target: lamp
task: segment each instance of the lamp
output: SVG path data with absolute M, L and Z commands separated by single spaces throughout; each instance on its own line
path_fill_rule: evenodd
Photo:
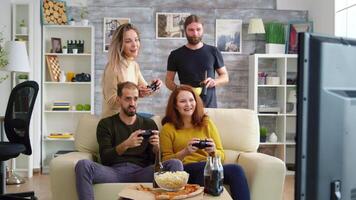
M 28 56 L 26 48 L 26 44 L 25 42 L 17 41 L 8 41 L 5 45 L 5 52 L 7 53 L 8 57 L 8 64 L 2 69 L 4 70 L 12 72 L 10 73 L 17 72 L 29 72 L 30 70 Z M 14 167 L 16 164 L 15 159 L 12 159 L 11 164 L 11 172 L 6 180 L 6 184 L 21 184 L 25 182 L 25 180 L 19 176 L 14 173 Z M 12 73 L 11 77 L 12 80 L 13 79 L 14 75 Z M 10 81 L 13 85 L 13 80 Z M 11 85 L 12 88 L 14 86 L 12 85 Z
M 28 57 L 26 48 L 26 44 L 25 42 L 17 41 L 8 41 L 5 45 L 5 52 L 7 52 L 8 56 L 8 63 L 4 68 L 3 70 L 7 71 L 16 72 L 29 72 L 30 70 Z
M 260 18 L 252 18 L 251 20 L 250 18 L 248 29 L 248 34 L 255 34 L 255 49 L 253 53 L 251 54 L 255 54 L 257 49 L 256 44 L 257 34 L 264 34 L 265 32 L 265 31 L 262 19 Z

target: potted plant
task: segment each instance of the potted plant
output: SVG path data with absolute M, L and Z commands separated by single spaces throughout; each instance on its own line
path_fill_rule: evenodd
M 270 22 L 265 25 L 265 29 L 266 45 L 266 53 L 285 53 L 285 28 L 284 24 L 276 22 Z
M 80 11 L 80 15 L 81 23 L 83 26 L 88 26 L 89 20 L 88 21 L 87 16 L 89 13 L 87 9 L 87 7 L 83 7 L 85 6 L 81 7 Z
M 260 130 L 260 142 L 266 142 L 267 135 L 268 129 L 265 127 L 261 127 Z
M 20 83 L 24 82 L 28 80 L 28 75 L 26 74 L 20 74 L 16 77 L 18 78 L 18 83 Z
M 62 52 L 63 54 L 67 54 L 68 52 L 68 50 L 66 46 L 64 45 L 62 48 Z
M 22 19 L 19 25 L 21 34 L 26 35 L 27 33 L 27 28 L 25 22 L 24 18 L 23 21 Z

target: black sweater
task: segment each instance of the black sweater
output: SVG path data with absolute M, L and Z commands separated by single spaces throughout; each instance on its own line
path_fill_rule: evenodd
M 110 117 L 105 118 L 100 121 L 97 127 L 97 139 L 99 146 L 99 151 L 102 164 L 109 166 L 119 163 L 128 162 L 136 164 L 145 167 L 149 165 L 154 163 L 154 155 L 152 149 L 152 145 L 148 143 L 148 139 L 144 139 L 141 145 L 137 147 L 127 149 L 122 155 L 118 155 L 115 149 L 116 146 L 120 144 L 124 141 L 135 131 L 139 129 L 144 130 L 158 130 L 157 126 L 152 119 L 140 117 L 138 114 L 136 120 L 133 125 L 127 125 L 120 119 L 119 114 L 117 114 Z

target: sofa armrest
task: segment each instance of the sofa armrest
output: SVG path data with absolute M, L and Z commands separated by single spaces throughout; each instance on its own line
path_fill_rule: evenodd
M 285 163 L 281 160 L 275 157 L 260 153 L 250 152 L 252 153 L 241 153 L 237 162 L 244 170 L 248 181 L 251 197 L 252 200 L 281 200 L 283 195 L 283 191 L 284 183 L 286 172 Z
M 69 199 L 73 200 L 77 199 L 75 173 L 74 169 L 77 162 L 82 159 L 86 159 L 93 160 L 93 155 L 89 153 L 83 152 L 72 152 L 57 157 L 51 160 L 50 165 L 50 178 L 52 197 L 53 200 L 58 200 Z

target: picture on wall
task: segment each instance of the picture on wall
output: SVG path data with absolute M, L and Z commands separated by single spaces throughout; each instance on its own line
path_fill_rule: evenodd
M 156 38 L 159 39 L 180 39 L 185 38 L 184 24 L 185 20 L 190 14 L 191 13 L 158 13 L 160 12 L 156 13 Z
M 298 53 L 298 33 L 301 32 L 312 32 L 313 28 L 313 23 L 311 22 L 295 22 L 289 24 L 288 33 L 287 49 L 287 53 L 291 54 L 295 54 Z
M 104 52 L 108 52 L 112 37 L 116 29 L 117 29 L 120 25 L 131 22 L 129 18 L 104 18 L 103 27 L 103 50 Z
M 220 53 L 236 54 L 241 53 L 241 46 L 242 24 L 242 20 L 236 19 L 217 19 L 216 22 L 216 47 L 222 52 Z
M 68 23 L 67 15 L 66 10 L 66 2 L 61 0 L 44 0 L 42 1 L 41 12 L 41 18 L 42 24 L 62 25 L 64 25 Z

